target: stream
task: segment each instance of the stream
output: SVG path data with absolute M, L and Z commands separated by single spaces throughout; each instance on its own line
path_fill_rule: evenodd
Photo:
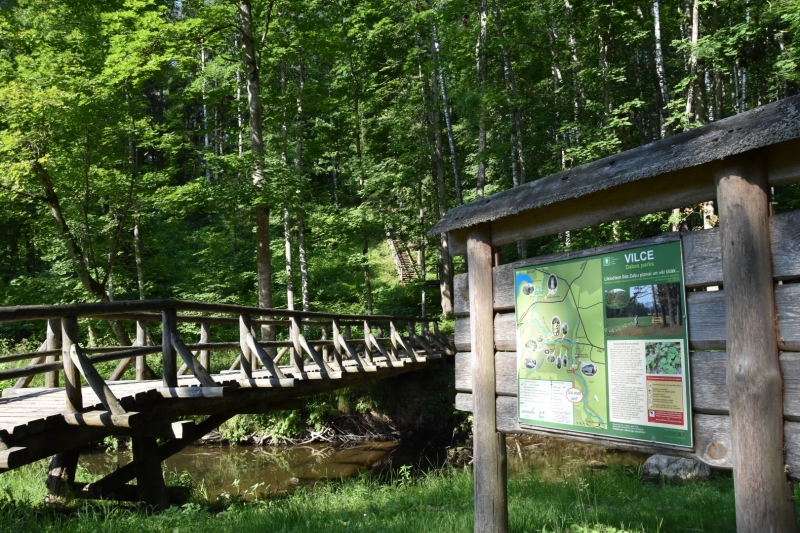
M 176 484 L 178 478 L 189 476 L 194 487 L 211 500 L 225 494 L 251 499 L 256 496 L 292 490 L 298 487 L 312 488 L 317 482 L 354 476 L 361 472 L 376 473 L 405 464 L 430 468 L 437 462 L 422 452 L 411 450 L 395 441 L 362 441 L 346 443 L 328 443 L 265 447 L 248 445 L 206 444 L 188 447 L 165 461 L 165 477 L 168 484 Z M 535 471 L 545 479 L 558 479 L 567 477 L 576 470 L 586 468 L 604 468 L 611 465 L 638 466 L 648 457 L 644 454 L 609 450 L 600 446 L 576 443 L 554 438 L 522 437 L 507 437 L 509 477 Z M 81 456 L 81 463 L 90 474 L 103 475 L 130 462 L 130 452 L 124 449 L 113 452 L 96 451 Z

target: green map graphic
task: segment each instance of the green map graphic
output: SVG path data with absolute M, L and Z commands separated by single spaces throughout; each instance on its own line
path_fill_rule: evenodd
M 568 382 L 583 393 L 582 399 L 573 405 L 575 426 L 607 429 L 608 416 L 604 321 L 603 291 L 599 258 L 591 258 L 516 270 L 517 321 L 519 356 L 519 379 Z

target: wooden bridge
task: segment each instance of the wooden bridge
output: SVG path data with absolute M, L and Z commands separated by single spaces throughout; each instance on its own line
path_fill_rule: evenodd
M 299 407 L 299 398 L 374 381 L 425 367 L 433 360 L 444 362 L 455 350 L 440 330 L 435 318 L 318 313 L 169 300 L 152 300 L 49 306 L 0 307 L 0 321 L 46 321 L 47 339 L 38 352 L 0 356 L 0 364 L 31 359 L 28 366 L 0 371 L 0 380 L 19 379 L 13 388 L 5 389 L 0 404 L 0 471 L 7 471 L 53 455 L 46 483 L 51 495 L 141 502 L 158 509 L 187 498 L 186 489 L 165 486 L 160 463 L 237 414 L 268 412 Z M 134 461 L 92 484 L 78 483 L 74 480 L 80 447 L 112 435 L 130 436 Z M 134 346 L 86 347 L 79 338 L 79 318 L 136 322 L 137 338 Z M 237 349 L 239 355 L 232 368 L 212 374 L 212 352 Z M 231 342 L 210 342 L 211 325 L 220 325 L 229 332 L 238 326 L 238 340 Z M 160 346 L 146 346 L 147 322 L 161 322 L 163 339 Z M 200 324 L 200 343 L 187 343 L 179 332 L 178 324 Z M 287 340 L 259 341 L 255 329 L 269 325 Z M 119 360 L 117 368 L 107 380 L 100 375 L 95 364 Z M 146 356 L 161 354 L 160 380 L 148 365 Z M 33 376 L 45 374 L 44 388 L 29 388 Z M 120 380 L 130 366 L 135 364 L 135 379 Z M 180 419 L 188 416 L 206 415 L 200 423 Z M 362 331 L 362 338 L 352 338 L 354 326 Z M 400 334 L 399 325 L 405 326 L 406 336 Z M 318 331 L 320 339 L 306 338 Z M 178 355 L 184 364 L 178 368 Z

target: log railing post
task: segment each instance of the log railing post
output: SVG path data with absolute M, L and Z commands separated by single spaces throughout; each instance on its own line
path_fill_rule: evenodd
M 147 345 L 147 323 L 144 321 L 136 321 L 136 337 L 135 346 L 141 347 Z M 146 362 L 146 355 L 142 355 L 136 357 L 136 380 L 142 381 L 147 379 Z
M 496 430 L 496 404 L 493 325 L 493 289 L 491 235 L 488 224 L 482 224 L 469 229 L 467 251 L 471 331 L 471 343 L 473 359 L 474 493 L 474 532 L 479 533 L 506 533 L 508 529 L 508 520 L 506 474 L 506 452 L 504 436 Z
M 332 319 L 332 329 L 333 351 L 333 357 L 340 368 L 343 368 L 341 345 L 341 334 L 338 319 Z
M 300 330 L 299 319 L 293 316 L 294 317 L 290 317 L 290 335 L 292 343 L 292 346 L 290 350 L 290 359 L 295 372 L 304 372 L 304 359 L 302 347 L 300 344 Z
M 77 316 L 64 317 L 61 322 L 62 330 L 62 356 L 65 380 L 66 402 L 66 408 L 68 412 L 79 412 L 83 407 L 82 401 L 81 380 L 80 374 L 78 369 L 74 364 L 71 357 L 71 353 L 72 346 L 79 343 Z
M 326 362 L 330 362 L 331 358 L 329 354 L 329 347 L 326 343 L 322 347 L 322 357 Z M 321 340 L 328 340 L 327 330 L 327 326 L 321 326 Z
M 783 403 L 783 385 L 777 341 L 777 320 L 775 304 L 769 229 L 769 201 L 765 164 L 760 155 L 751 153 L 725 161 L 715 175 L 721 231 L 723 276 L 726 319 L 727 383 L 730 407 L 737 529 L 740 533 L 765 531 L 796 532 L 797 526 L 792 488 L 785 471 Z
M 178 387 L 177 370 L 177 353 L 172 343 L 172 333 L 176 331 L 176 312 L 173 308 L 162 311 L 162 378 L 164 387 Z
M 390 323 L 390 333 L 391 349 L 395 357 L 399 357 L 396 322 L 393 319 Z
M 210 373 L 211 371 L 210 350 L 199 350 L 199 360 L 201 365 Z M 201 323 L 200 337 L 199 344 L 205 344 L 210 342 L 210 323 Z
M 242 314 L 239 318 L 239 326 L 240 340 L 241 358 L 240 371 L 241 379 L 248 379 L 252 378 L 253 359 L 253 355 L 248 343 L 248 336 L 251 332 L 252 325 L 250 315 Z
M 371 332 L 371 326 L 369 321 L 365 320 L 363 321 L 364 343 L 364 349 L 365 361 L 371 364 L 372 362 L 372 344 L 370 336 Z
M 46 351 L 61 349 L 62 344 L 61 319 L 49 319 L 47 322 Z M 58 371 L 45 373 L 45 388 L 55 388 L 59 386 L 59 375 Z M 56 361 L 59 357 L 55 355 L 46 357 L 46 363 L 52 363 Z

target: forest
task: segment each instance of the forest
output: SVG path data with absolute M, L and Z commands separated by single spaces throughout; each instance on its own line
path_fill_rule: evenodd
M 451 207 L 795 94 L 800 86 L 800 2 L 735 0 L 407 0 L 108 0 L 1 0 L 0 13 L 0 305 L 46 304 L 164 297 L 327 311 L 452 315 L 452 274 L 464 271 L 463 258 L 450 258 L 445 238 L 427 238 L 424 233 Z M 716 224 L 712 202 L 554 235 L 502 250 L 505 260 Z M 414 275 L 401 282 L 393 271 L 387 237 L 414 257 Z M 776 212 L 800 206 L 797 186 L 773 191 Z M 96 323 L 92 334 L 129 342 L 130 332 L 117 324 Z M 15 342 L 36 333 L 23 323 L 0 326 L 0 335 Z

